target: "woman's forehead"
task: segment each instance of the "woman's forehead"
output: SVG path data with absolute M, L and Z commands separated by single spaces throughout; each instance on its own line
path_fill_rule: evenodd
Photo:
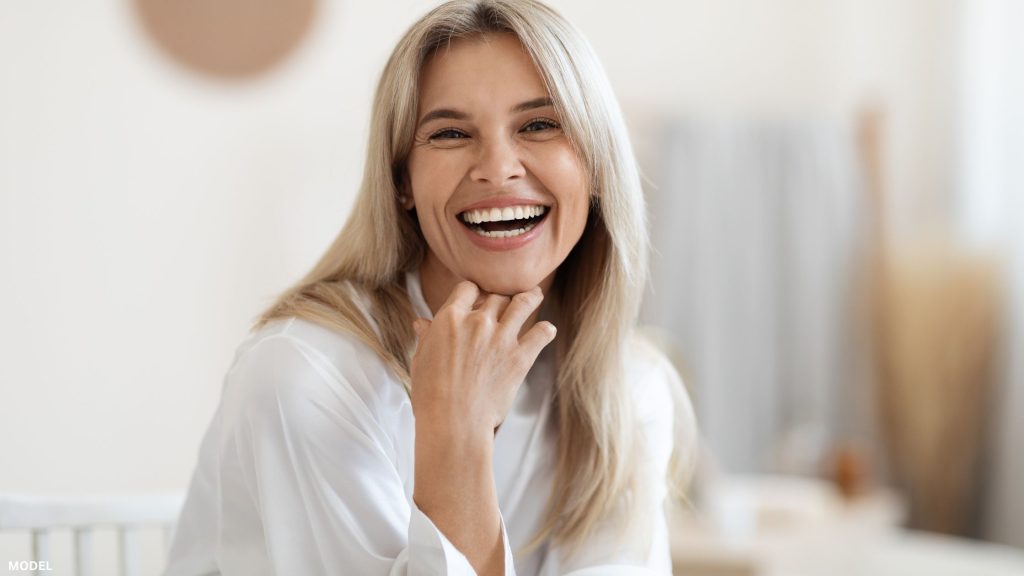
M 435 106 L 499 106 L 549 96 L 544 82 L 532 58 L 516 36 L 509 33 L 500 33 L 456 39 L 439 46 L 425 61 L 420 75 L 419 98 L 421 112 Z

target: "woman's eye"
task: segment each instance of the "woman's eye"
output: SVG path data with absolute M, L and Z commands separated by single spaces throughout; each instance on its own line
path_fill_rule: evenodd
M 436 139 L 459 139 L 468 137 L 465 133 L 455 129 L 447 128 L 438 131 L 430 135 L 429 139 L 433 140 Z
M 558 129 L 559 125 L 554 121 L 546 119 L 535 119 L 526 124 L 521 131 L 528 132 L 535 132 L 553 129 Z

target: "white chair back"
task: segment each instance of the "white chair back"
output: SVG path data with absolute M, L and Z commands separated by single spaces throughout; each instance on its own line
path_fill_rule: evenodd
M 74 550 L 72 555 L 76 576 L 93 576 L 94 572 L 93 532 L 98 528 L 114 528 L 118 535 L 119 575 L 124 576 L 140 576 L 138 531 L 143 528 L 160 528 L 163 533 L 164 554 L 168 549 L 176 520 L 184 499 L 182 494 L 162 494 L 70 497 L 26 495 L 0 495 L 0 531 L 24 531 L 32 534 L 32 565 L 36 574 L 45 574 L 51 557 L 50 540 L 52 531 L 68 529 L 73 533 Z

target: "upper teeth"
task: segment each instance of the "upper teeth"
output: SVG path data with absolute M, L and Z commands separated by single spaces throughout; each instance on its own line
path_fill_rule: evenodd
M 502 208 L 479 209 L 467 211 L 461 214 L 461 218 L 466 222 L 476 224 L 484 222 L 494 222 L 515 220 L 529 218 L 541 215 L 546 211 L 546 207 L 539 205 L 521 205 Z

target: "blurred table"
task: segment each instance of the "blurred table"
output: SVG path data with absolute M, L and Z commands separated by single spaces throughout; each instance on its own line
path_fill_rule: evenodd
M 905 519 L 905 505 L 895 493 L 881 489 L 846 502 L 828 483 L 813 479 L 776 476 L 727 477 L 706 491 L 699 511 L 676 508 L 671 513 L 671 545 L 675 575 L 689 576 L 1024 576 L 1024 550 L 976 541 L 908 531 L 899 527 Z

